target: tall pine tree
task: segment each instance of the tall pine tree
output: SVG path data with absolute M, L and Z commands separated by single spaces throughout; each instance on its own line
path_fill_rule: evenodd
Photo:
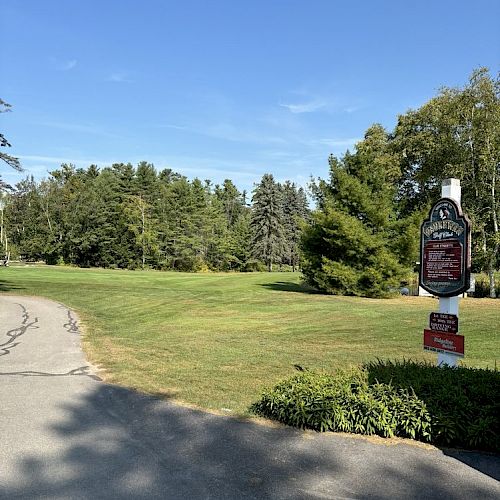
M 279 186 L 274 180 L 272 174 L 265 174 L 253 191 L 251 225 L 253 235 L 252 240 L 252 253 L 254 257 L 263 261 L 271 272 L 273 263 L 281 262 L 282 255 L 285 253 L 286 241 L 283 224 L 282 194 Z

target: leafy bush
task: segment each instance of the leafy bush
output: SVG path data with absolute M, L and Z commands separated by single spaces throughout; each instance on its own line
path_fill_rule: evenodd
M 489 279 L 486 274 L 480 273 L 482 274 L 476 274 L 475 283 L 475 289 L 473 293 L 473 297 L 479 298 L 490 297 L 490 288 Z M 497 297 L 500 297 L 500 273 L 495 273 L 495 284 L 496 284 L 495 288 Z
M 308 428 L 320 431 L 340 431 L 371 435 L 375 434 L 387 437 L 398 436 L 409 437 L 426 441 L 430 439 L 430 416 L 424 403 L 411 391 L 394 387 L 390 384 L 378 383 L 369 386 L 367 370 L 354 369 L 349 371 L 340 371 L 333 375 L 305 372 L 295 376 L 277 385 L 274 389 L 264 392 L 260 401 L 252 405 L 252 410 L 258 414 L 300 428 Z
M 267 269 L 265 265 L 261 261 L 252 259 L 250 260 L 249 260 L 242 266 L 241 271 L 244 272 L 263 272 L 267 271 Z
M 423 362 L 401 361 L 379 361 L 366 364 L 363 368 L 337 372 L 333 375 L 304 372 L 280 383 L 273 389 L 264 392 L 260 400 L 251 407 L 255 413 L 295 427 L 313 429 L 319 431 L 340 431 L 370 435 L 375 434 L 386 437 L 398 436 L 427 441 L 440 445 L 455 446 L 471 449 L 500 451 L 500 372 L 495 370 L 464 368 L 439 367 Z
M 429 363 L 408 361 L 385 361 L 380 360 L 364 365 L 368 375 L 369 383 L 385 383 L 402 390 L 412 390 L 420 400 L 424 402 L 431 417 L 431 435 L 433 443 L 468 448 L 500 451 L 500 372 L 495 370 L 460 367 L 438 367 Z

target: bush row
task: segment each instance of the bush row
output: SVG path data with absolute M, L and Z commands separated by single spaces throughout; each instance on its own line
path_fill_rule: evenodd
M 431 416 L 432 424 L 431 434 L 433 443 L 440 445 L 449 445 L 467 448 L 500 451 L 500 370 L 483 369 L 464 367 L 439 367 L 429 363 L 406 360 L 394 361 L 378 360 L 365 365 L 370 383 L 390 383 L 396 388 L 410 388 L 424 402 Z
M 379 361 L 354 369 L 328 374 L 305 371 L 282 382 L 272 389 L 264 392 L 260 400 L 251 407 L 255 413 L 295 427 L 313 429 L 319 431 L 339 431 L 388 437 L 397 436 L 435 443 L 477 449 L 500 451 L 500 372 L 480 369 L 438 367 L 427 364 L 408 361 L 396 362 Z
M 264 392 L 260 401 L 254 404 L 252 408 L 255 413 L 300 428 L 308 428 L 320 431 L 338 431 L 371 435 L 376 434 L 386 437 L 399 436 L 425 440 L 430 440 L 430 416 L 424 404 L 410 391 L 403 389 L 397 389 L 388 384 L 377 383 L 369 386 L 367 371 L 354 369 L 346 372 L 340 371 L 333 375 L 305 372 L 295 376 L 279 384 L 272 390 Z

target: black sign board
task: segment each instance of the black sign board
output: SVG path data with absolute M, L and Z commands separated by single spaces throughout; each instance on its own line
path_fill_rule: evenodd
M 420 286 L 432 294 L 441 297 L 447 297 L 459 295 L 467 290 L 470 286 L 470 224 L 468 219 L 454 200 L 447 198 L 442 198 L 432 208 L 428 217 L 421 226 L 420 282 Z
M 453 314 L 439 313 L 432 312 L 430 315 L 430 319 L 429 324 L 430 330 L 437 332 L 451 333 L 458 334 L 458 316 Z

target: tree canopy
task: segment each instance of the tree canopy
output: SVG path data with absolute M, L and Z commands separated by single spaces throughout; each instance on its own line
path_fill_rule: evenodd
M 22 171 L 22 167 L 18 158 L 15 157 L 0 151 L 0 160 L 8 164 L 12 168 L 17 171 Z M 0 113 L 3 113 L 11 111 L 11 105 L 1 99 L 0 100 Z M 4 134 L 0 133 L 0 147 L 11 147 L 11 145 L 5 137 Z M 11 189 L 13 188 L 3 181 L 0 174 L 0 192 L 4 191 L 7 189 Z
M 462 207 L 471 219 L 473 235 L 473 270 L 487 272 L 490 279 L 490 296 L 495 297 L 495 271 L 500 265 L 500 201 L 498 191 L 500 175 L 500 79 L 491 77 L 484 67 L 473 72 L 464 88 L 445 88 L 421 107 L 401 115 L 393 132 L 388 134 L 380 125 L 371 126 L 353 153 L 347 152 L 341 159 L 330 157 L 330 178 L 312 184 L 317 206 L 312 223 L 304 233 L 303 248 L 305 257 L 304 272 L 310 283 L 327 292 L 381 296 L 394 287 L 402 275 L 402 266 L 409 270 L 418 259 L 419 226 L 432 203 L 440 198 L 441 180 L 450 177 L 460 178 L 462 187 Z
M 268 198 L 262 188 L 272 177 L 267 173 L 254 191 L 254 207 L 246 206 L 245 197 L 229 179 L 214 187 L 210 181 L 191 180 L 168 169 L 158 172 L 152 164 L 141 162 L 135 167 L 128 163 L 120 163 L 101 169 L 92 164 L 85 170 L 66 163 L 50 173 L 49 179 L 37 181 L 29 177 L 18 184 L 10 197 L 5 211 L 6 227 L 9 233 L 12 246 L 18 254 L 29 260 L 43 260 L 49 263 L 65 263 L 82 266 L 167 269 L 193 271 L 205 269 L 222 270 L 247 270 L 254 257 L 272 268 L 273 264 L 297 266 L 299 258 L 298 248 L 293 249 L 293 263 L 287 245 L 298 241 L 300 229 L 299 220 L 307 210 L 304 193 L 292 183 L 286 183 L 287 198 L 299 198 L 300 218 L 293 207 L 287 209 L 293 222 L 285 226 L 282 191 L 284 187 L 272 181 L 273 197 Z M 271 220 L 272 230 L 264 237 L 272 240 L 270 245 L 261 241 L 263 227 L 256 223 L 262 213 L 279 214 L 279 220 Z

